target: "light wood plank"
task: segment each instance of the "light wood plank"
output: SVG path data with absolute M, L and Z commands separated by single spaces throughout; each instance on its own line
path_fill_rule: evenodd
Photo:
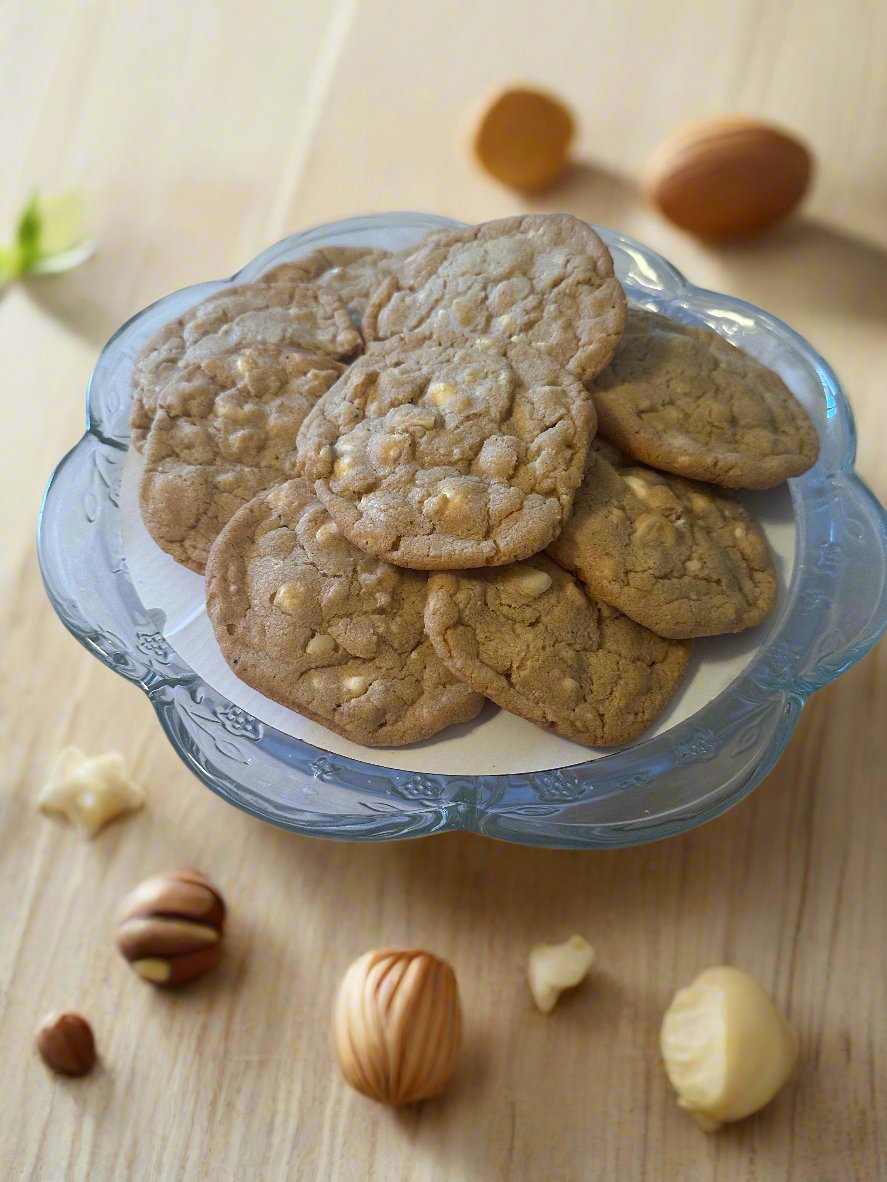
M 6 432 L 0 445 L 0 495 L 3 505 L 0 833 L 0 1038 L 8 1053 L 0 1106 L 0 1174 L 18 1182 L 238 1179 L 572 1182 L 576 1178 L 724 1182 L 876 1180 L 883 1163 L 885 990 L 887 690 L 885 647 L 811 702 L 782 764 L 745 804 L 703 829 L 655 847 L 595 855 L 524 849 L 461 835 L 402 845 L 351 845 L 294 838 L 231 810 L 190 777 L 161 737 L 148 702 L 83 653 L 55 619 L 41 588 L 31 539 L 39 494 L 52 465 L 83 429 L 83 391 L 99 345 L 129 313 L 172 288 L 231 270 L 288 230 L 351 213 L 414 206 L 475 220 L 525 209 L 472 170 L 453 139 L 465 101 L 486 81 L 525 75 L 554 84 L 583 114 L 583 155 L 609 170 L 583 168 L 538 208 L 562 208 L 621 227 L 661 249 L 695 280 L 766 305 L 811 337 L 839 369 L 856 403 L 862 473 L 887 497 L 883 412 L 884 255 L 845 234 L 802 223 L 755 246 L 709 251 L 670 231 L 641 205 L 626 180 L 660 133 L 685 114 L 737 107 L 779 116 L 813 135 L 828 163 L 813 210 L 862 233 L 882 182 L 884 99 L 877 94 L 879 6 L 774 5 L 748 0 L 717 10 L 706 4 L 572 6 L 568 23 L 556 6 L 449 3 L 434 5 L 232 3 L 9 3 L 0 10 L 0 124 L 7 166 L 0 207 L 7 222 L 30 185 L 86 184 L 96 208 L 101 250 L 85 268 L 63 279 L 11 290 L 0 303 Z M 325 1024 L 335 984 L 349 960 L 374 943 L 424 943 L 454 961 L 468 1018 L 465 1062 L 447 1098 L 408 1113 L 389 1113 L 346 1091 L 333 1068 Z M 677 1111 L 656 1055 L 657 1024 L 674 988 L 721 959 L 747 967 L 779 998 L 803 1040 L 795 1083 L 761 1116 L 708 1139 Z M 228 955 L 220 972 L 171 998 L 136 981 L 113 949 L 114 908 L 140 876 L 180 864 L 198 865 L 217 879 L 232 905 Z M 147 810 L 88 844 L 37 814 L 33 802 L 53 754 L 69 743 L 125 749 L 150 798 Z M 533 1011 L 522 973 L 529 945 L 583 931 L 598 948 L 599 971 L 548 1019 Z M 69 1084 L 50 1079 L 31 1051 L 31 1029 L 47 1008 L 80 1007 L 95 1024 L 104 1067 L 90 1080 Z

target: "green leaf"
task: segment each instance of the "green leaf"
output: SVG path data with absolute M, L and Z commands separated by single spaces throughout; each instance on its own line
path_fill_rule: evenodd
M 18 249 L 17 274 L 28 272 L 37 261 L 41 255 L 42 216 L 37 195 L 34 194 L 20 215 L 16 236 L 16 241 Z
M 3 286 L 17 276 L 18 272 L 17 268 L 18 256 L 17 250 L 13 248 L 0 247 L 0 286 Z
M 33 195 L 19 217 L 14 245 L 6 248 L 0 247 L 0 285 L 25 274 L 49 274 L 65 272 L 78 265 L 92 253 L 93 243 L 86 234 L 83 196 L 78 192 L 74 191 L 52 196 Z

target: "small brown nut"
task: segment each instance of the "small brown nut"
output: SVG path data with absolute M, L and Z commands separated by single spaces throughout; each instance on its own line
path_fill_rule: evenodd
M 91 1071 L 97 1059 L 94 1037 L 90 1024 L 79 1014 L 72 1012 L 54 1013 L 45 1016 L 35 1032 L 37 1048 L 46 1065 L 54 1072 L 70 1076 L 82 1076 Z
M 508 87 L 493 92 L 483 99 L 475 119 L 471 145 L 477 160 L 485 170 L 502 183 L 520 192 L 535 192 L 552 186 L 563 174 L 569 161 L 570 147 L 575 131 L 575 121 L 569 109 L 554 96 L 529 87 Z
M 761 231 L 788 215 L 801 201 L 809 185 L 813 159 L 805 146 L 787 133 L 756 120 L 734 117 L 715 119 L 689 125 L 670 135 L 655 151 L 645 171 L 642 185 L 648 198 L 668 220 L 700 238 L 712 240 Z
M 456 978 L 451 966 L 425 950 L 386 950 L 370 951 L 351 964 L 342 981 L 334 1006 L 333 1025 L 335 1048 L 345 1080 L 358 1091 L 385 1104 L 400 1105 L 430 1098 L 442 1092 L 456 1068 L 461 1034 L 461 1015 Z
M 187 870 L 163 873 L 148 878 L 128 894 L 121 905 L 117 941 L 118 948 L 139 976 L 156 985 L 178 985 L 202 975 L 219 962 L 226 907 L 218 890 L 201 874 Z

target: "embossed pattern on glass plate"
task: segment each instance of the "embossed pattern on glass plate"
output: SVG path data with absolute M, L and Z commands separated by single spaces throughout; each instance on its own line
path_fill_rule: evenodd
M 225 284 L 255 278 L 271 265 L 329 243 L 410 245 L 430 229 L 455 224 L 444 218 L 405 213 L 354 219 L 292 236 L 270 248 L 232 278 L 176 292 L 141 312 L 119 330 L 103 350 L 89 385 L 87 433 L 58 465 L 45 492 L 38 532 L 38 552 L 47 594 L 64 624 L 96 657 L 148 693 L 165 733 L 187 766 L 214 791 L 236 806 L 282 827 L 311 835 L 357 839 L 407 838 L 459 827 L 522 843 L 581 848 L 633 845 L 679 833 L 723 812 L 753 789 L 780 758 L 807 697 L 843 673 L 875 644 L 887 624 L 887 515 L 853 470 L 855 439 L 851 412 L 833 371 L 805 340 L 778 319 L 742 301 L 694 287 L 662 257 L 626 237 L 601 229 L 631 301 L 683 320 L 708 325 L 776 367 L 789 363 L 803 375 L 804 391 L 798 391 L 817 422 L 822 446 L 819 464 L 790 485 L 797 526 L 796 562 L 786 600 L 756 656 L 736 680 L 701 711 L 663 734 L 593 762 L 524 776 L 446 776 L 393 771 L 323 751 L 259 722 L 198 678 L 164 637 L 161 613 L 146 610 L 132 586 L 122 551 L 118 502 L 121 466 L 129 441 L 129 376 L 134 353 L 159 325 Z

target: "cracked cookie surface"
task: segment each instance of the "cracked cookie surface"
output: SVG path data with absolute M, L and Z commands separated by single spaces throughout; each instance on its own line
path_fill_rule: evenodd
M 655 313 L 631 308 L 623 338 L 610 366 L 589 386 L 597 409 L 601 436 L 637 461 L 680 475 L 735 488 L 765 489 L 804 472 L 815 463 L 820 448 L 816 431 L 808 415 L 777 374 L 710 330 L 685 325 Z
M 733 497 L 712 487 L 635 465 L 612 448 L 595 441 L 584 480 L 574 500 L 573 513 L 547 553 L 580 578 L 592 596 L 610 604 L 663 637 L 686 638 L 737 632 L 763 622 L 775 604 L 777 588 L 772 559 L 762 529 Z
M 285 283 L 251 283 L 223 289 L 161 328 L 146 344 L 135 359 L 133 370 L 134 397 L 131 415 L 132 442 L 141 451 L 157 407 L 160 392 L 178 366 L 201 362 L 212 356 L 249 344 L 272 344 L 294 348 L 344 361 L 362 352 L 362 341 L 340 297 L 333 291 L 307 281 Z
M 499 338 L 427 338 L 416 334 L 379 344 L 353 366 L 308 415 L 299 434 L 298 465 L 341 529 L 356 545 L 395 564 L 420 569 L 445 569 L 504 564 L 540 551 L 553 539 L 567 516 L 582 476 L 595 419 L 591 400 L 580 383 L 543 352 L 521 341 L 512 342 Z
M 417 250 L 406 258 L 375 293 L 363 318 L 362 329 L 367 342 L 418 330 L 518 337 L 543 349 L 559 363 L 582 380 L 590 380 L 609 363 L 622 333 L 626 311 L 625 295 L 614 273 L 611 255 L 598 235 L 585 223 L 568 214 L 518 216 L 460 230 L 433 232 Z
M 158 545 L 182 564 L 202 574 L 210 546 L 232 515 L 260 492 L 295 476 L 295 448 L 299 427 L 310 409 L 344 372 L 344 366 L 329 359 L 271 345 L 249 345 L 176 370 L 159 395 L 159 404 L 147 438 L 140 496 L 144 523 Z
M 460 679 L 507 710 L 567 738 L 593 746 L 619 745 L 639 737 L 664 709 L 686 669 L 690 644 L 658 637 L 612 607 L 590 598 L 573 576 L 545 556 L 537 556 L 527 562 L 500 569 L 431 575 L 424 625 L 440 657 Z
M 281 263 L 262 275 L 262 281 L 275 283 L 314 280 L 320 287 L 330 289 L 340 296 L 354 321 L 359 323 L 372 296 L 389 274 L 399 256 L 382 249 L 365 247 L 331 246 L 316 250 L 297 260 Z
M 232 518 L 213 545 L 207 565 L 207 609 L 222 653 L 238 677 L 267 696 L 358 743 L 373 746 L 398 746 L 422 740 L 453 724 L 468 722 L 480 711 L 484 698 L 453 678 L 424 633 L 423 616 L 428 584 L 426 574 L 398 569 L 360 551 L 345 539 L 305 483 L 299 478 L 259 495 Z

